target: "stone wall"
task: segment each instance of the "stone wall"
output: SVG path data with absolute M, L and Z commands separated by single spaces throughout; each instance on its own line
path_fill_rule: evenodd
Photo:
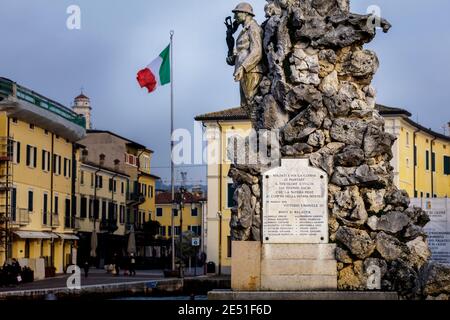
M 379 289 L 398 292 L 406 298 L 420 297 L 427 280 L 423 277 L 430 255 L 423 228 L 430 218 L 420 209 L 409 209 L 409 194 L 394 187 L 391 149 L 396 137 L 385 132 L 384 121 L 375 108 L 375 90 L 370 84 L 379 66 L 377 55 L 364 47 L 376 34 L 376 25 L 386 33 L 391 27 L 387 20 L 350 13 L 348 0 L 268 0 L 266 7 L 267 20 L 263 23 L 266 72 L 260 86 L 259 91 L 253 102 L 253 126 L 257 129 L 278 130 L 282 157 L 309 157 L 311 164 L 327 172 L 329 179 L 329 216 L 330 242 L 337 243 L 336 257 L 338 261 L 338 286 L 340 290 L 356 290 Z M 234 165 L 229 172 L 237 188 L 234 198 L 238 204 L 232 211 L 231 230 L 233 240 L 256 241 L 261 240 L 261 173 L 266 169 L 256 165 Z M 442 293 L 437 290 L 432 295 L 437 296 Z

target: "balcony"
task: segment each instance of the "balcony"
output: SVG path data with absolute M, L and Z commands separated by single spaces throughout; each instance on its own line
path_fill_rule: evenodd
M 65 229 L 74 230 L 79 230 L 81 227 L 81 219 L 77 217 L 65 217 L 65 221 L 64 226 Z
M 52 214 L 49 212 L 42 212 L 42 226 L 46 228 L 58 227 L 60 224 L 59 219 L 59 215 L 57 214 Z
M 9 221 L 11 225 L 20 227 L 25 226 L 31 223 L 31 213 L 26 209 L 15 208 L 11 208 L 11 211 L 9 217 Z
M 127 205 L 140 205 L 144 203 L 146 199 L 142 193 L 128 193 L 127 196 Z
M 139 223 L 135 222 L 137 223 L 133 223 L 128 222 L 125 226 L 126 232 L 130 232 L 131 230 L 132 225 L 134 227 L 134 231 L 143 231 L 143 224 Z
M 99 227 L 100 231 L 105 231 L 109 233 L 114 233 L 118 228 L 117 220 L 103 219 L 100 221 Z

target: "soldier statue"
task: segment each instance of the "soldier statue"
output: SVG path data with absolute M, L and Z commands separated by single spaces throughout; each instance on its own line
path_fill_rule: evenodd
M 227 26 L 227 42 L 229 50 L 228 56 L 226 60 L 230 66 L 235 66 L 234 79 L 240 82 L 241 105 L 253 121 L 256 115 L 253 107 L 252 109 L 252 102 L 257 92 L 258 87 L 262 79 L 263 73 L 262 61 L 263 55 L 262 41 L 263 37 L 263 31 L 254 18 L 253 7 L 247 3 L 241 3 L 232 11 L 234 14 L 234 23 L 231 23 L 231 17 L 227 18 L 225 23 Z M 237 39 L 235 49 L 233 35 L 237 30 L 240 25 L 242 25 L 242 30 Z

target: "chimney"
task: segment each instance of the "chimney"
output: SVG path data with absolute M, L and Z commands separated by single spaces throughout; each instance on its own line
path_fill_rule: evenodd
M 119 171 L 120 161 L 121 160 L 115 159 L 114 162 L 114 170 Z
M 104 166 L 105 161 L 105 157 L 107 157 L 103 154 L 100 154 L 99 158 L 100 160 L 99 162 L 100 166 Z

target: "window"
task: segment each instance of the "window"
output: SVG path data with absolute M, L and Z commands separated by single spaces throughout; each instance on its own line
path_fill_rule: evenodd
M 54 198 L 54 212 L 57 216 L 59 213 L 59 206 L 58 202 L 59 198 L 60 197 L 56 196 Z
M 450 175 L 450 157 L 448 156 L 444 156 L 444 166 L 443 164 L 444 170 L 444 174 L 446 175 Z
M 35 125 L 30 123 L 29 126 L 29 127 L 32 131 L 33 129 L 34 131 Z
M 57 175 L 61 175 L 61 156 L 54 154 L 53 157 L 53 163 L 54 173 Z
M 227 257 L 230 258 L 232 257 L 232 245 L 231 236 L 227 236 Z
M 406 158 L 406 167 L 409 168 L 410 166 L 409 158 Z
M 159 234 L 162 236 L 166 236 L 166 227 L 164 226 L 160 226 L 159 230 Z
M 86 197 L 81 197 L 80 210 L 80 217 L 82 218 L 86 218 L 88 216 L 87 199 Z
M 102 220 L 106 220 L 106 215 L 107 209 L 106 211 L 107 207 L 107 203 L 106 201 L 102 201 Z
M 147 185 L 145 184 L 141 184 L 141 192 L 145 198 L 147 195 Z
M 436 172 L 436 155 L 433 151 L 431 154 L 431 166 L 432 172 Z
M 97 175 L 96 188 L 102 189 L 103 187 L 103 177 L 101 175 Z
M 149 198 L 153 198 L 153 186 L 149 186 L 148 189 L 148 196 Z
M 113 180 L 111 177 L 109 180 L 109 190 L 110 192 L 113 191 Z
M 406 145 L 408 148 L 410 144 L 409 133 L 410 132 L 406 132 Z
M 202 235 L 201 234 L 201 226 L 195 225 L 193 226 L 189 226 L 188 229 L 189 230 L 191 231 L 198 236 Z
M 48 135 L 49 133 L 49 131 L 48 130 L 44 130 L 45 135 Z
M 128 164 L 132 165 L 133 166 L 137 166 L 137 164 L 136 157 L 133 155 L 129 154 L 125 154 L 125 163 Z
M 18 123 L 18 119 L 17 118 L 13 118 L 11 119 L 14 124 L 17 124 Z
M 175 235 L 178 236 L 180 235 L 180 226 L 175 226 Z
M 198 208 L 194 207 L 196 208 L 191 208 L 191 216 L 196 216 L 194 217 L 198 216 Z
M 94 211 L 93 215 L 94 219 L 99 219 L 99 213 L 100 205 L 100 201 L 97 199 L 93 201 L 93 205 Z
M 50 152 L 46 151 L 47 150 L 42 150 L 42 170 L 48 172 L 50 171 L 50 156 L 51 158 Z
M 70 166 L 71 160 L 70 160 L 66 158 L 64 158 L 64 177 L 70 177 Z
M 174 217 L 178 216 L 178 210 L 176 209 L 172 209 L 173 215 Z
M 143 169 L 148 170 L 150 169 L 150 158 L 147 156 L 143 156 Z
M 414 166 L 417 166 L 417 146 L 414 146 Z
M 425 157 L 426 156 L 425 162 L 426 166 L 426 170 L 427 170 L 431 169 L 429 167 L 429 151 L 426 151 Z
M 417 198 L 418 197 L 418 193 L 416 189 L 414 192 L 414 197 Z
M 80 184 L 83 185 L 84 185 L 84 172 L 82 169 L 80 172 Z
M 156 208 L 156 216 L 158 217 L 162 217 L 163 215 L 163 209 L 161 208 Z
M 426 196 L 426 198 L 430 198 L 430 193 L 427 193 Z
M 120 205 L 120 213 L 119 222 L 122 224 L 124 224 L 125 214 L 125 209 L 124 205 Z
M 31 189 L 29 192 L 28 190 L 28 210 L 29 212 L 33 212 L 34 207 L 33 204 L 34 201 L 33 200 L 34 197 L 33 192 Z
M 37 167 L 37 148 L 29 145 L 27 145 L 26 156 L 26 164 L 28 167 L 35 168 Z
M 13 141 L 12 149 L 12 159 L 14 164 L 20 164 L 20 152 L 21 146 L 20 142 L 16 141 Z
M 121 194 L 124 194 L 124 182 L 121 182 Z
M 228 183 L 227 194 L 227 207 L 230 208 L 234 207 L 235 206 L 234 197 L 234 193 L 236 189 L 235 188 L 233 183 Z

